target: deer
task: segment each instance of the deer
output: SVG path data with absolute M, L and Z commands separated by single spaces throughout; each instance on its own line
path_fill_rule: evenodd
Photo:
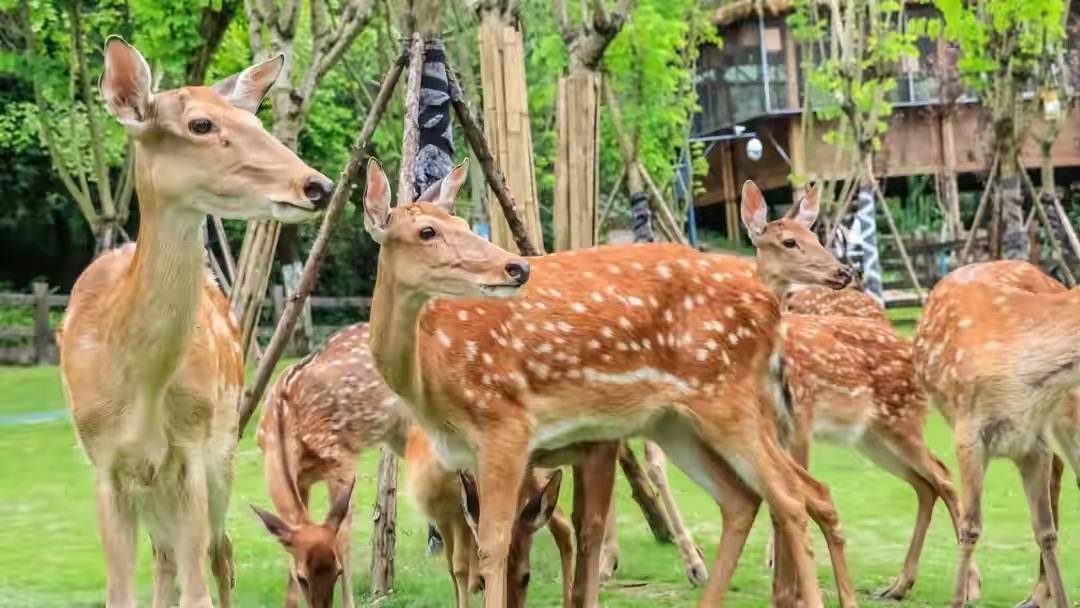
M 295 608 L 301 596 L 310 608 L 331 607 L 335 588 L 340 580 L 343 607 L 353 606 L 350 559 L 351 491 L 356 475 L 356 460 L 363 451 L 381 444 L 403 459 L 406 484 L 418 510 L 436 524 L 442 536 L 457 607 L 468 606 L 468 591 L 480 589 L 474 569 L 475 543 L 469 517 L 476 518 L 479 503 L 474 491 L 465 499 L 467 488 L 456 470 L 446 468 L 436 459 L 426 436 L 374 368 L 368 343 L 370 330 L 365 322 L 343 327 L 330 336 L 323 347 L 285 370 L 268 392 L 256 431 L 256 442 L 264 454 L 264 477 L 275 512 L 252 507 L 270 534 L 280 542 L 291 558 L 283 606 Z M 538 470 L 522 487 L 522 508 L 514 528 L 510 566 L 512 607 L 524 605 L 530 574 L 530 551 L 534 532 L 547 525 L 559 549 L 562 564 L 564 597 L 569 598 L 573 572 L 573 532 L 556 505 L 561 476 L 543 480 Z M 316 524 L 308 513 L 311 486 L 325 481 L 331 505 L 324 521 Z
M 253 113 L 281 70 L 283 56 L 268 59 L 208 87 L 190 86 L 153 93 L 149 63 L 136 49 L 115 35 L 106 40 L 100 89 L 109 113 L 124 127 L 134 146 L 134 180 L 141 214 L 137 242 L 99 255 L 79 276 L 73 288 L 59 334 L 61 376 L 77 439 L 93 467 L 99 533 L 104 553 L 107 607 L 135 607 L 134 573 L 139 519 L 148 527 L 154 551 L 153 606 L 171 606 L 172 585 L 178 577 L 182 608 L 212 606 L 203 573 L 207 558 L 217 582 L 218 603 L 228 607 L 233 579 L 231 545 L 225 526 L 237 432 L 237 407 L 244 371 L 238 331 L 227 301 L 206 268 L 201 227 L 206 213 L 237 219 L 271 218 L 292 223 L 313 219 L 328 202 L 333 183 L 268 134 Z
M 375 363 L 390 388 L 404 400 L 443 461 L 453 467 L 475 471 L 482 510 L 478 534 L 479 568 L 486 581 L 485 607 L 504 606 L 508 548 L 517 500 L 505 487 L 519 487 L 530 462 L 547 464 L 558 459 L 560 450 L 588 441 L 610 441 L 641 434 L 648 437 L 716 499 L 724 516 L 720 547 L 702 602 L 721 603 L 741 547 L 762 499 L 768 503 L 790 552 L 800 595 L 809 607 L 823 606 L 805 527 L 808 513 L 824 531 L 845 605 L 854 605 L 837 516 L 827 489 L 796 464 L 778 443 L 776 424 L 777 370 L 768 364 L 777 345 L 778 297 L 792 281 L 844 287 L 852 276 L 808 230 L 817 217 L 816 198 L 799 207 L 795 215 L 768 222 L 765 201 L 751 181 L 745 187 L 741 214 L 758 250 L 759 276 L 743 270 L 743 263 L 672 244 L 606 246 L 524 260 L 471 233 L 466 222 L 449 213 L 468 169 L 464 162 L 444 177 L 436 197 L 390 208 L 390 183 L 374 158 L 368 163 L 364 201 L 365 230 L 381 246 L 371 312 L 371 348 Z
M 966 604 L 965 586 L 982 526 L 981 493 L 988 459 L 999 456 L 1012 460 L 1019 470 L 1041 559 L 1039 581 L 1024 605 L 1070 607 L 1056 554 L 1056 496 L 1060 486 L 1061 467 L 1049 445 L 1048 434 L 1055 434 L 1075 472 L 1080 473 L 1080 417 L 1077 413 L 1080 385 L 1080 346 L 1074 338 L 1080 331 L 1080 289 L 1068 290 L 1027 262 L 997 261 L 972 264 L 953 270 L 931 290 L 916 332 L 914 365 L 917 377 L 954 432 L 960 482 L 960 536 L 959 559 L 951 605 L 958 608 Z

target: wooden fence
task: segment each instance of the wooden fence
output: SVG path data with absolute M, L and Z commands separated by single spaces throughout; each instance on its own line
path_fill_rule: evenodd
M 904 246 L 910 258 L 923 293 L 916 291 L 892 238 L 885 235 L 879 235 L 879 255 L 886 278 L 883 284 L 886 308 L 919 306 L 931 288 L 949 272 L 957 267 L 964 240 L 939 241 L 937 237 L 926 232 L 903 236 Z M 980 230 L 976 235 L 971 252 L 980 261 L 985 258 L 988 250 L 988 236 L 985 230 Z
M 0 293 L 0 308 L 29 308 L 33 311 L 31 325 L 0 326 L 0 365 L 28 365 L 55 364 L 58 360 L 58 350 L 55 337 L 56 328 L 50 321 L 50 310 L 66 308 L 69 298 L 67 294 L 52 294 L 47 283 L 34 282 L 31 293 Z M 368 309 L 372 300 L 368 297 L 335 297 L 313 296 L 309 298 L 313 310 L 333 310 Z M 259 327 L 259 336 L 268 338 L 273 332 L 274 326 L 285 307 L 285 296 L 280 286 L 275 286 L 270 297 L 264 301 L 263 306 L 270 309 L 272 317 L 263 314 L 265 325 Z M 336 325 L 314 326 L 314 339 L 318 342 L 337 329 Z

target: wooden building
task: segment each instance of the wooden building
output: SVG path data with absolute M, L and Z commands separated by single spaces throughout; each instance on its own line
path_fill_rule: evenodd
M 754 179 L 773 203 L 788 203 L 791 198 L 790 175 L 795 174 L 814 179 L 842 179 L 852 167 L 842 152 L 822 139 L 831 126 L 816 120 L 809 136 L 804 134 L 803 108 L 806 86 L 799 67 L 803 57 L 785 20 L 792 7 L 788 0 L 737 0 L 716 8 L 712 18 L 724 41 L 721 47 L 710 45 L 700 49 L 697 83 L 701 112 L 695 117 L 691 140 L 703 142 L 709 165 L 703 191 L 694 199 L 699 223 L 723 229 L 732 240 L 739 234 L 737 200 L 742 181 Z M 978 102 L 964 93 L 952 107 L 941 104 L 942 88 L 936 66 L 951 60 L 949 47 L 943 40 L 919 39 L 919 58 L 904 62 L 890 101 L 894 108 L 880 153 L 875 158 L 875 175 L 887 178 L 938 173 L 952 167 L 963 183 L 971 184 L 973 175 L 988 170 L 991 144 Z M 1065 183 L 1080 175 L 1080 111 L 1071 110 L 1052 149 L 1054 161 Z M 905 19 L 937 15 L 931 3 L 908 2 Z M 1023 163 L 1036 170 L 1041 160 L 1036 142 L 1030 139 L 1024 149 Z M 1068 34 L 1071 45 L 1079 48 L 1077 26 L 1079 9 L 1074 5 Z M 747 142 L 756 137 L 762 144 L 762 156 L 756 161 L 747 155 Z

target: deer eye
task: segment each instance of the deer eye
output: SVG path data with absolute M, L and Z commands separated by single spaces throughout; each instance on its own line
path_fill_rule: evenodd
M 420 239 L 425 241 L 430 240 L 435 237 L 437 233 L 436 233 L 435 229 L 429 226 L 424 226 L 419 231 L 419 235 Z
M 783 246 L 788 249 L 793 249 L 797 247 L 797 243 L 795 239 L 788 238 L 782 241 Z
M 205 118 L 198 118 L 190 121 L 188 127 L 191 132 L 197 135 L 205 135 L 209 133 L 213 130 L 214 126 L 213 122 Z

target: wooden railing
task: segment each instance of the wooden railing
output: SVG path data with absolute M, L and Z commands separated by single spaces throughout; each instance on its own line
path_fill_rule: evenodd
M 34 282 L 31 293 L 0 293 L 0 308 L 28 308 L 32 310 L 32 322 L 27 325 L 0 326 L 0 365 L 30 365 L 55 364 L 58 360 L 58 349 L 55 337 L 56 328 L 50 321 L 50 310 L 66 308 L 69 295 L 51 293 L 48 284 L 44 282 Z M 340 297 L 312 296 L 310 302 L 313 310 L 367 310 L 370 306 L 371 298 L 362 296 Z M 263 326 L 258 329 L 260 337 L 268 337 L 273 333 L 274 325 L 284 309 L 285 299 L 280 289 L 274 289 L 270 298 L 264 300 Z M 338 325 L 315 325 L 314 330 L 316 344 L 339 327 Z

